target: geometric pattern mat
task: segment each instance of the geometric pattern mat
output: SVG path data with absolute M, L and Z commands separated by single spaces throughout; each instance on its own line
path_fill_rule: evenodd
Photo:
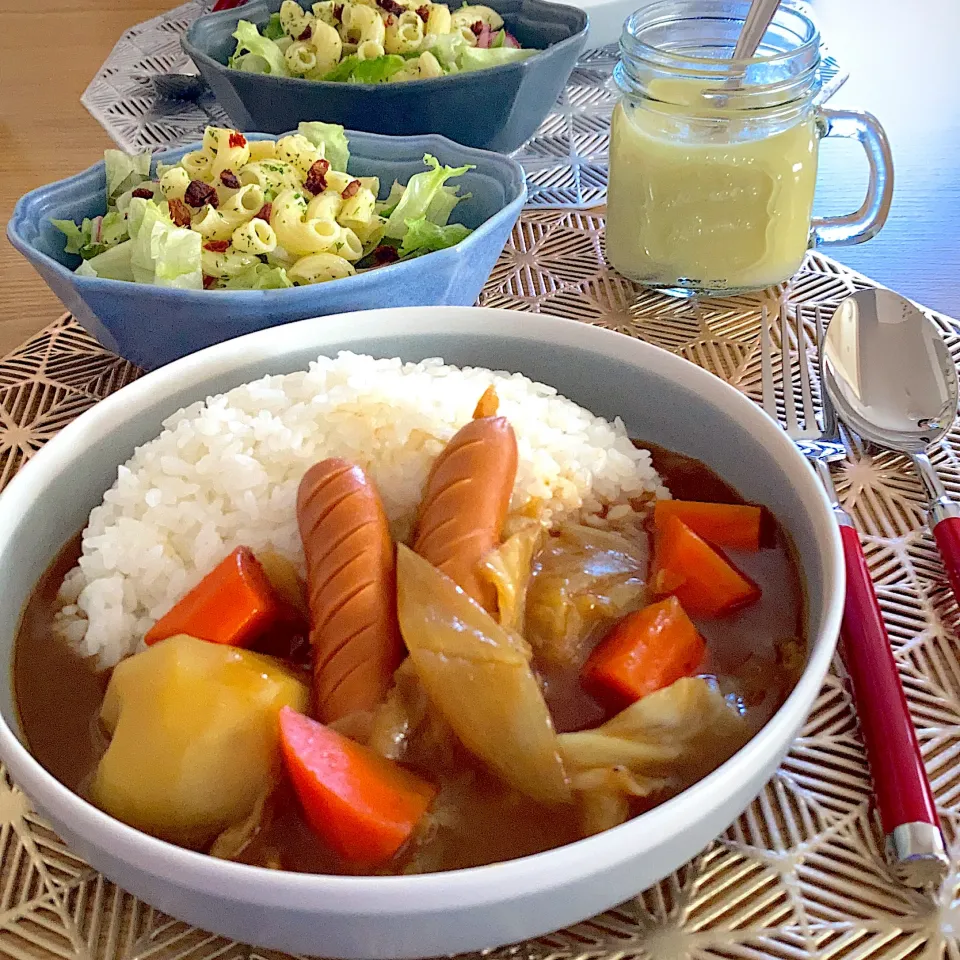
M 786 960 L 960 960 L 960 896 L 957 889 L 960 821 L 960 616 L 925 523 L 921 485 L 903 457 L 853 444 L 848 460 L 834 468 L 840 496 L 856 520 L 892 642 L 948 844 L 952 872 L 939 890 L 927 894 L 906 889 L 892 880 L 885 865 L 857 721 L 840 660 L 827 678 L 811 716 L 777 774 L 731 828 L 675 874 L 612 911 L 547 937 L 492 952 L 493 960 Z M 792 335 L 791 348 L 810 353 L 814 312 L 873 282 L 814 252 L 791 282 L 758 295 L 705 301 L 676 300 L 640 288 L 618 276 L 603 263 L 603 216 L 572 211 L 528 211 L 522 216 L 480 299 L 481 304 L 571 317 L 653 342 L 713 371 L 757 401 L 760 396 L 759 322 L 761 303 L 785 299 L 800 336 Z M 76 857 L 32 810 L 28 800 L 0 772 L 0 957 L 19 960 L 280 960 L 279 955 L 229 942 L 166 917 L 111 884 Z M 101 398 L 136 378 L 140 371 L 96 345 L 67 315 L 0 362 L 0 487 L 56 431 Z M 954 429 L 932 456 L 949 490 L 960 496 L 960 434 Z M 959 357 L 960 330 L 953 320 L 930 313 Z
M 181 48 L 179 39 L 193 20 L 210 9 L 213 0 L 191 0 L 166 13 L 126 30 L 80 99 L 119 147 L 129 152 L 156 151 L 200 140 L 205 126 L 231 124 Z M 584 52 L 554 107 L 531 139 L 513 154 L 526 171 L 530 206 L 541 208 L 590 208 L 605 202 L 610 119 L 619 94 L 611 76 L 618 57 L 617 44 Z M 847 78 L 837 62 L 822 45 L 820 103 L 832 96 Z M 189 74 L 193 99 L 159 94 L 153 79 L 158 74 Z

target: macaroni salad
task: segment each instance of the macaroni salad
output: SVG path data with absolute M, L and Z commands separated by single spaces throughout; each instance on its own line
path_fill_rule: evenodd
M 159 165 L 151 177 L 150 153 L 132 157 L 114 149 L 105 152 L 107 213 L 81 221 L 53 220 L 53 225 L 67 236 L 66 252 L 81 255 L 79 275 L 193 289 L 271 289 L 318 283 L 348 277 L 360 270 L 414 257 L 454 245 L 472 232 L 461 224 L 448 222 L 457 203 L 468 196 L 446 182 L 473 167 L 443 167 L 431 154 L 423 156 L 427 170 L 410 178 L 406 186 L 394 182 L 385 200 L 379 200 L 380 184 L 377 177 L 355 177 L 347 172 L 350 150 L 342 126 L 301 122 L 297 133 L 274 140 L 248 140 L 237 130 L 207 127 L 201 149 L 188 153 L 175 165 Z
M 395 82 L 435 78 L 449 74 L 477 70 L 523 59 L 538 51 L 520 48 L 519 42 L 505 29 L 502 17 L 490 7 L 466 4 L 453 11 L 446 4 L 408 0 L 320 0 L 307 12 L 294 0 L 283 0 L 279 13 L 273 14 L 261 32 L 253 22 L 240 20 L 233 35 L 238 45 L 228 65 L 244 71 L 315 80 L 366 83 Z

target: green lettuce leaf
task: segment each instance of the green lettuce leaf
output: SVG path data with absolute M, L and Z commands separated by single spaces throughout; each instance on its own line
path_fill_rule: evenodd
M 379 216 L 388 217 L 392 214 L 403 195 L 405 188 L 402 184 L 395 180 L 392 185 L 388 197 L 383 201 L 378 201 L 375 207 L 376 211 Z
M 406 257 L 423 254 L 447 248 L 456 244 L 473 232 L 464 225 L 455 223 L 447 226 L 438 225 L 424 217 L 406 222 L 407 230 L 399 249 L 400 257 Z
M 259 74 L 267 74 L 271 73 L 268 61 L 258 54 L 246 53 L 231 58 L 230 66 L 234 69 L 244 72 Z
M 467 45 L 461 34 L 457 32 L 438 35 L 430 51 L 447 71 L 458 72 L 460 55 Z
M 135 280 L 131 264 L 131 257 L 133 246 L 133 240 L 127 240 L 88 260 L 84 260 L 76 271 L 77 276 L 98 277 L 131 282 Z
M 344 59 L 332 70 L 322 77 L 323 81 L 337 82 L 378 83 L 385 82 L 405 66 L 406 61 L 402 56 L 395 54 L 386 55 L 366 60 L 361 60 L 353 53 Z
M 440 165 L 438 160 L 430 154 L 425 154 L 424 162 L 431 170 L 411 176 L 398 203 L 389 216 L 384 232 L 384 236 L 400 239 L 406 235 L 408 222 L 430 216 L 431 204 L 445 213 L 443 220 L 444 224 L 452 208 L 451 199 L 454 203 L 459 199 L 450 194 L 442 195 L 442 188 L 448 179 L 464 174 L 474 167 L 469 165 L 456 168 Z M 438 200 L 438 194 L 444 199 Z
M 259 263 L 240 273 L 236 276 L 225 281 L 224 285 L 225 289 L 242 290 L 260 290 L 289 288 L 293 286 L 283 267 L 269 266 L 263 263 Z
M 266 38 L 272 40 L 277 40 L 285 35 L 285 31 L 282 25 L 280 17 L 278 13 L 272 13 L 268 22 L 264 27 L 261 34 Z
M 312 143 L 315 147 L 322 148 L 324 157 L 335 171 L 346 172 L 349 159 L 349 147 L 343 126 L 316 121 L 299 123 L 298 132 Z
M 150 169 L 151 153 L 145 152 L 132 156 L 119 150 L 108 149 L 104 152 L 107 204 L 109 209 L 120 195 L 135 188 L 150 177 Z
M 128 238 L 127 224 L 123 215 L 116 211 L 110 211 L 102 217 L 94 218 L 85 218 L 80 226 L 69 220 L 51 220 L 51 224 L 67 236 L 65 248 L 66 253 L 78 254 L 86 260 L 99 255 Z
M 460 53 L 458 64 L 461 71 L 467 72 L 479 70 L 523 60 L 537 53 L 536 49 L 508 47 L 496 47 L 485 49 L 465 46 Z
M 202 236 L 193 230 L 175 226 L 165 214 L 165 210 L 152 201 L 133 197 L 128 214 L 132 246 L 130 259 L 134 282 L 187 289 L 202 289 L 201 254 Z
M 445 185 L 437 192 L 427 208 L 425 215 L 427 219 L 435 224 L 442 226 L 447 224 L 454 208 L 460 202 L 471 197 L 470 193 L 459 195 L 457 187 Z
M 284 76 L 288 75 L 283 53 L 274 41 L 260 35 L 254 23 L 244 20 L 240 20 L 233 35 L 237 42 L 237 47 L 228 65 L 236 68 L 236 62 L 244 53 L 251 53 L 263 58 L 266 62 L 269 68 L 267 72 L 273 75 Z

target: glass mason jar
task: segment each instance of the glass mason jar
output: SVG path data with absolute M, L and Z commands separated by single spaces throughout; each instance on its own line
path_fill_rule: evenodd
M 754 58 L 731 60 L 750 0 L 654 0 L 625 21 L 615 79 L 622 93 L 612 119 L 606 229 L 606 256 L 619 273 L 637 282 L 680 295 L 728 295 L 763 288 L 790 278 L 798 269 L 808 246 L 858 243 L 877 234 L 887 217 L 893 190 L 892 159 L 883 130 L 872 115 L 817 107 L 814 101 L 821 88 L 819 34 L 811 19 L 797 8 L 781 5 Z M 862 143 L 871 168 L 866 200 L 856 213 L 829 219 L 812 219 L 819 141 L 826 136 L 854 137 Z

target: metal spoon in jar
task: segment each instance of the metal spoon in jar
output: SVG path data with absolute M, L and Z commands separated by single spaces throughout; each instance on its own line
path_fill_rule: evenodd
M 842 420 L 864 439 L 911 456 L 929 499 L 928 520 L 955 596 L 960 602 L 960 504 L 950 497 L 928 457 L 929 448 L 940 441 L 950 429 L 958 412 L 958 372 L 943 337 L 933 322 L 907 300 L 891 291 L 875 289 L 860 291 L 843 300 L 829 322 L 821 358 L 824 385 Z

